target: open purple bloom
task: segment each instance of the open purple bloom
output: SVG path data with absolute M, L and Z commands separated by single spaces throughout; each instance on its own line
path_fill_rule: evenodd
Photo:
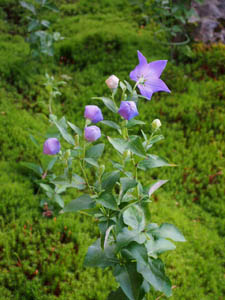
M 138 82 L 138 87 L 140 91 L 140 93 L 144 96 L 149 100 L 151 99 L 153 93 L 161 91 L 169 92 L 170 93 L 171 92 L 164 82 L 160 79 L 160 77 L 167 63 L 167 60 L 162 60 L 154 61 L 148 64 L 146 59 L 140 51 L 138 51 L 138 55 L 139 63 L 135 68 L 134 70 L 130 72 L 130 78 L 134 81 Z
M 120 107 L 118 111 L 118 112 L 124 119 L 129 120 L 133 118 L 139 114 L 135 103 L 134 101 L 122 101 L 120 105 Z
M 45 142 L 43 148 L 43 153 L 49 155 L 53 155 L 57 154 L 60 150 L 61 146 L 59 140 L 56 138 L 48 138 Z
M 90 142 L 91 142 L 95 141 L 101 137 L 101 131 L 99 127 L 95 126 L 90 126 L 85 128 L 85 139 Z
M 91 120 L 93 124 L 94 123 L 98 123 L 98 122 L 103 120 L 103 116 L 101 110 L 98 106 L 94 105 L 87 105 L 86 107 L 85 105 L 85 110 L 84 117 Z

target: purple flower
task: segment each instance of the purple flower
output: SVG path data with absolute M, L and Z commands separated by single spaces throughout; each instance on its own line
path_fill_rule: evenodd
M 98 123 L 98 122 L 103 120 L 103 116 L 101 110 L 98 106 L 94 105 L 87 105 L 86 107 L 85 105 L 85 110 L 84 117 L 91 120 L 93 124 L 94 123 Z
M 150 63 L 147 63 L 147 61 L 140 51 L 138 51 L 138 55 L 139 63 L 135 68 L 134 70 L 130 72 L 130 78 L 135 81 L 139 83 L 137 85 L 139 89 L 141 94 L 150 100 L 152 96 L 153 93 L 161 91 L 169 92 L 170 93 L 171 92 L 164 82 L 160 79 L 161 74 L 163 71 L 167 63 L 167 60 L 162 60 L 154 61 Z
M 56 138 L 48 138 L 45 142 L 43 148 L 43 153 L 49 155 L 53 155 L 57 154 L 60 150 L 61 146 L 59 140 Z
M 90 142 L 91 142 L 95 141 L 101 137 L 101 131 L 99 127 L 95 126 L 90 126 L 85 128 L 85 139 Z
M 124 119 L 129 120 L 133 118 L 139 114 L 135 103 L 134 101 L 122 101 L 120 105 L 120 107 L 118 111 L 118 112 Z

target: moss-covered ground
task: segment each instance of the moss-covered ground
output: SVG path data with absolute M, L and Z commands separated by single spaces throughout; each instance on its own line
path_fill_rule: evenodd
M 56 102 L 54 110 L 60 117 L 64 114 L 74 123 L 81 124 L 83 116 L 84 105 L 92 103 L 91 97 L 109 93 L 103 81 L 112 73 L 127 81 L 129 73 L 137 63 L 137 50 L 141 50 L 148 60 L 170 59 L 162 78 L 173 92 L 171 94 L 161 93 L 155 94 L 150 102 L 144 100 L 140 108 L 140 118 L 149 124 L 154 118 L 159 118 L 163 124 L 162 132 L 167 138 L 154 148 L 154 152 L 177 164 L 176 168 L 155 170 L 142 176 L 151 178 L 170 179 L 169 183 L 154 195 L 154 200 L 150 206 L 153 222 L 171 222 L 178 226 L 187 239 L 187 243 L 178 244 L 176 250 L 164 255 L 168 272 L 174 285 L 173 300 L 222 300 L 225 296 L 224 276 L 225 254 L 224 230 L 225 226 L 224 168 L 225 164 L 224 119 L 224 84 L 225 46 L 221 44 L 206 46 L 199 44 L 192 45 L 192 57 L 180 56 L 173 62 L 170 58 L 170 49 L 155 38 L 155 24 L 139 27 L 139 12 L 130 6 L 128 0 L 101 0 L 97 1 L 81 0 L 56 0 L 61 15 L 49 15 L 55 30 L 59 30 L 65 39 L 56 45 L 56 56 L 52 59 L 36 62 L 29 58 L 29 47 L 25 41 L 26 31 L 26 14 L 17 0 L 0 0 L 0 300 L 106 300 L 108 292 L 117 286 L 109 271 L 82 268 L 83 258 L 88 247 L 98 234 L 97 227 L 92 220 L 78 214 L 66 214 L 50 218 L 44 218 L 39 205 L 41 196 L 33 183 L 31 175 L 20 165 L 21 161 L 35 162 L 43 155 L 30 141 L 29 134 L 33 135 L 42 145 L 48 124 L 48 95 L 43 85 L 46 71 L 57 79 L 64 73 L 72 78 L 67 85 L 61 89 L 62 95 Z M 156 299 L 160 294 L 152 294 L 152 299 Z M 106 117 L 108 113 L 103 107 L 103 111 Z M 106 153 L 106 157 L 110 157 L 112 153 Z M 69 195 L 65 195 L 65 199 L 69 200 Z

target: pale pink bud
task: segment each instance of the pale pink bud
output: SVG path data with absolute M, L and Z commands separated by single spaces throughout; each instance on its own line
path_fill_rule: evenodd
M 116 89 L 118 87 L 119 79 L 120 78 L 118 78 L 114 75 L 112 75 L 105 81 L 107 85 L 110 89 Z

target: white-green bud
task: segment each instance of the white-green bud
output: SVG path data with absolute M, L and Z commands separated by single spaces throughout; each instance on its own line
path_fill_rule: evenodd
M 161 121 L 159 119 L 155 119 L 155 121 L 154 119 L 151 125 L 153 129 L 154 130 L 158 130 L 161 126 Z
M 64 156 L 67 161 L 69 157 L 70 157 L 71 153 L 70 149 L 69 148 L 67 151 L 66 149 L 65 155 L 66 156 Z

